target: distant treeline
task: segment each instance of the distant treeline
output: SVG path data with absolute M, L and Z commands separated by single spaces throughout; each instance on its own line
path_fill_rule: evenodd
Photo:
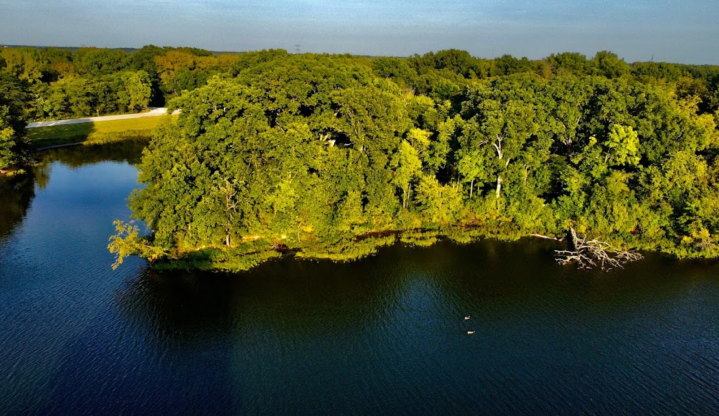
M 184 47 L 176 48 L 149 45 L 129 53 L 122 49 L 8 47 L 0 48 L 0 108 L 2 138 L 0 142 L 0 168 L 23 158 L 22 134 L 24 122 L 103 115 L 130 112 L 149 105 L 161 106 L 184 91 L 191 91 L 205 84 L 213 75 L 238 76 L 241 72 L 272 60 L 289 58 L 285 50 L 273 50 L 258 52 L 217 54 L 203 49 Z M 610 52 L 601 52 L 591 59 L 577 53 L 565 53 L 534 61 L 507 55 L 494 59 L 475 58 L 465 51 L 447 50 L 408 58 L 378 58 L 342 56 L 345 61 L 370 68 L 376 76 L 391 79 L 401 87 L 438 100 L 451 99 L 459 94 L 462 89 L 475 80 L 525 73 L 549 79 L 569 74 L 602 76 L 610 79 L 628 77 L 643 83 L 671 83 L 680 97 L 696 96 L 701 112 L 711 112 L 717 105 L 716 85 L 719 79 L 719 67 L 646 62 L 628 64 Z
M 186 47 L 159 47 L 148 45 L 131 53 L 118 49 L 82 48 L 0 48 L 0 70 L 13 75 L 29 97 L 23 108 L 25 118 L 31 121 L 121 113 L 150 105 L 161 106 L 185 90 L 191 91 L 205 84 L 212 75 L 223 74 L 235 75 L 266 60 L 288 55 L 283 49 L 239 54 L 215 54 L 208 50 Z M 565 53 L 534 61 L 507 55 L 494 59 L 474 58 L 464 51 L 447 50 L 408 58 L 379 58 L 353 57 L 353 61 L 371 67 L 377 76 L 391 78 L 402 87 L 412 88 L 417 94 L 446 98 L 456 93 L 471 80 L 525 73 L 533 73 L 545 79 L 566 74 L 603 76 L 609 78 L 630 76 L 646 82 L 656 81 L 679 82 L 687 93 L 700 96 L 703 104 L 712 99 L 711 92 L 719 77 L 719 67 L 645 62 L 628 64 L 610 52 L 601 52 L 591 59 L 577 53 Z
M 31 97 L 25 108 L 27 119 L 36 120 L 91 116 L 126 112 L 150 105 L 162 106 L 166 97 L 172 97 L 184 89 L 191 90 L 204 83 L 211 74 L 226 72 L 236 55 L 214 56 L 211 52 L 195 48 L 163 48 L 147 46 L 133 53 L 115 49 L 80 48 L 74 51 L 56 48 L 0 48 L 0 69 L 13 75 Z
M 682 257 L 719 257 L 719 90 L 719 67 L 655 63 L 628 64 L 610 52 L 601 52 L 591 59 L 571 52 L 533 61 L 506 56 L 491 60 L 475 58 L 463 51 L 451 50 L 406 58 L 371 58 L 342 55 L 291 55 L 279 49 L 233 56 L 223 71 L 177 66 L 169 73 L 161 62 L 176 53 L 153 56 L 161 90 L 171 107 L 183 110 L 176 122 L 166 121 L 151 142 L 139 168 L 144 188 L 133 193 L 130 205 L 136 216 L 152 229 L 150 236 L 140 237 L 135 227 L 120 223 L 110 248 L 122 258 L 133 253 L 168 265 L 242 270 L 285 251 L 308 257 L 342 260 L 364 256 L 401 233 L 403 240 L 423 245 L 442 233 L 462 242 L 481 234 L 515 238 L 534 233 L 561 237 L 569 228 L 623 246 L 663 251 Z M 190 87 L 169 88 L 182 74 L 206 74 Z M 186 59 L 203 59 L 185 52 Z

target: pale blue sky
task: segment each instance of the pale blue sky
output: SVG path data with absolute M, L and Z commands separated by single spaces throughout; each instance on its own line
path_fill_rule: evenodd
M 269 48 L 283 48 L 291 51 L 300 43 L 302 51 L 404 56 L 451 48 L 464 49 L 476 56 L 491 57 L 508 53 L 519 57 L 540 58 L 554 52 L 575 51 L 591 56 L 598 50 L 610 50 L 630 61 L 649 60 L 694 63 L 719 63 L 719 0 L 422 0 L 306 0 L 300 1 L 198 0 L 182 2 L 166 0 L 0 0 L 0 44 L 118 47 L 139 47 L 146 44 L 174 46 L 193 46 L 216 50 L 242 51 Z

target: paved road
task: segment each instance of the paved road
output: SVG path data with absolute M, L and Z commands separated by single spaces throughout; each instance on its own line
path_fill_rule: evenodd
M 77 119 L 61 120 L 28 123 L 27 128 L 31 128 L 53 126 L 61 125 L 85 123 L 103 121 L 130 119 L 149 117 L 155 117 L 163 115 L 167 113 L 167 108 L 151 108 L 149 112 L 134 114 L 117 115 L 94 117 L 81 118 Z M 172 114 L 178 113 L 179 110 L 174 113 Z

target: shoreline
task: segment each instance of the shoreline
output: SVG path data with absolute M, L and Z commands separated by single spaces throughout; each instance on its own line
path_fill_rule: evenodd
M 350 237 L 328 244 L 319 243 L 302 247 L 292 248 L 282 245 L 271 245 L 264 240 L 264 248 L 259 247 L 240 253 L 234 248 L 212 246 L 185 253 L 175 258 L 156 258 L 150 261 L 151 267 L 161 270 L 203 270 L 242 273 L 270 259 L 291 256 L 297 259 L 314 260 L 327 260 L 335 262 L 351 262 L 376 254 L 379 249 L 399 243 L 420 247 L 429 247 L 442 241 L 450 241 L 456 244 L 471 244 L 483 239 L 491 239 L 499 241 L 515 242 L 525 238 L 550 241 L 560 244 L 557 251 L 570 248 L 565 239 L 561 237 L 503 229 L 504 227 L 473 222 L 465 224 L 452 226 L 442 229 L 432 229 L 394 230 L 376 231 Z M 716 260 L 716 257 L 682 256 L 670 250 L 659 242 L 636 242 L 632 244 L 615 239 L 609 239 L 613 244 L 609 253 L 615 254 L 627 247 L 631 247 L 631 251 L 639 253 L 654 253 L 668 256 L 678 260 Z M 593 267 L 600 271 L 605 269 L 600 263 Z M 606 267 L 607 271 L 622 266 Z M 560 259 L 558 251 L 554 259 Z M 577 267 L 573 263 L 569 267 Z

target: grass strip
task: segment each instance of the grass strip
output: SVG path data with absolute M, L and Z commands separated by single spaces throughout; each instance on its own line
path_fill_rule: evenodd
M 127 140 L 149 139 L 153 131 L 163 118 L 159 117 L 144 117 L 141 118 L 59 125 L 27 129 L 27 135 L 33 148 L 38 149 L 55 146 L 79 143 L 86 144 L 101 144 Z

